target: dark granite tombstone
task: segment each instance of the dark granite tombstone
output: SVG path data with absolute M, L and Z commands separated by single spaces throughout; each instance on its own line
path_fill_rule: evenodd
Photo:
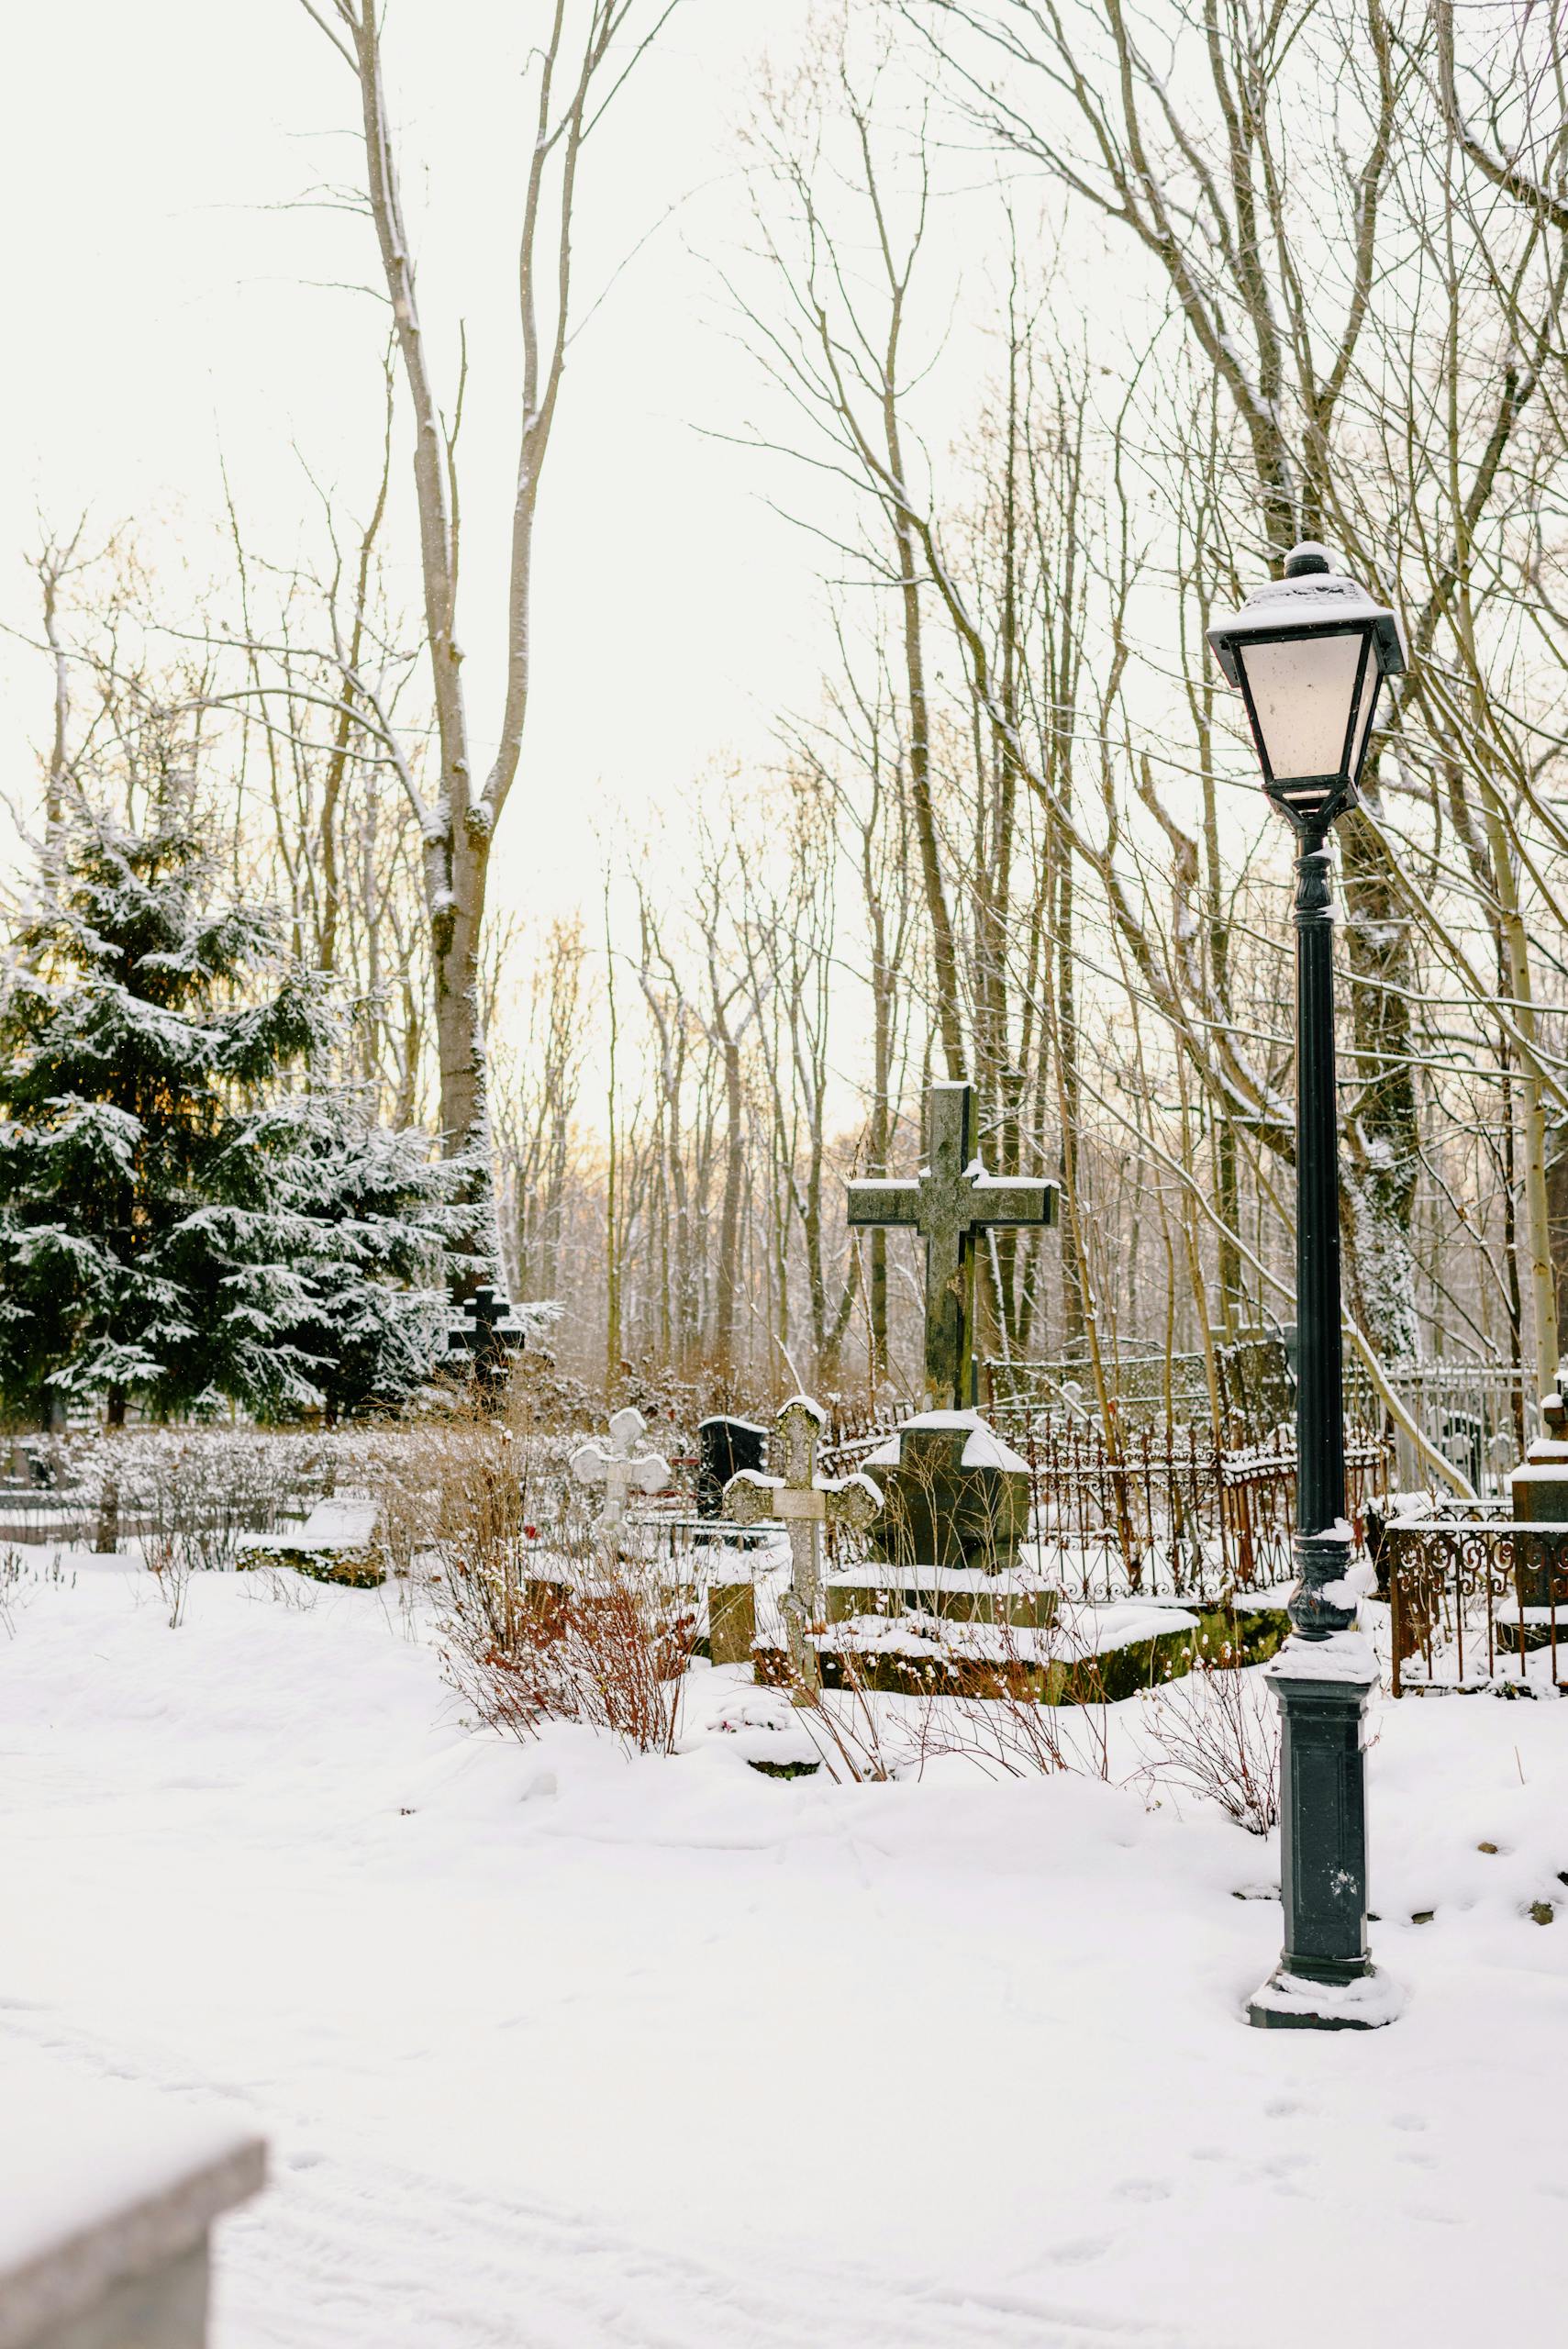
M 767 1431 L 762 1425 L 717 1414 L 698 1423 L 699 1459 L 696 1484 L 696 1511 L 699 1518 L 718 1519 L 724 1515 L 724 1488 L 734 1475 L 745 1470 L 762 1472 L 765 1463 Z

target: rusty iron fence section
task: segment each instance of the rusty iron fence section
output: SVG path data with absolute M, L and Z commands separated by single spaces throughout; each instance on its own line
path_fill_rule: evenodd
M 1294 1578 L 1295 1444 L 1281 1433 L 1267 1444 L 1228 1451 L 1204 1428 L 1122 1427 L 1109 1442 L 1099 1426 L 1035 1420 L 1013 1429 L 1000 1412 L 1005 1435 L 1029 1462 L 1035 1494 L 1036 1538 L 1048 1547 L 1077 1553 L 1084 1597 L 1126 1589 L 1147 1595 L 1208 1598 L 1228 1587 L 1262 1588 Z M 1358 1543 L 1362 1540 L 1368 1504 L 1386 1490 L 1391 1456 L 1380 1439 L 1359 1432 L 1347 1444 L 1348 1507 Z
M 1536 1684 L 1528 1659 L 1545 1653 L 1544 1677 L 1557 1689 L 1564 1688 L 1560 1653 L 1568 1627 L 1560 1618 L 1568 1605 L 1568 1528 L 1520 1523 L 1497 1514 L 1456 1514 L 1440 1508 L 1428 1516 L 1393 1520 L 1375 1532 L 1374 1552 L 1380 1583 L 1389 1599 L 1392 1644 L 1392 1693 L 1396 1698 L 1415 1690 L 1468 1688 L 1502 1681 L 1527 1690 Z

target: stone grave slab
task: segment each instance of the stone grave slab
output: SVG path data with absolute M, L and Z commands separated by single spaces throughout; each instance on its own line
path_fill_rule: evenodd
M 206 2349 L 211 2232 L 215 2221 L 261 2189 L 265 2175 L 265 2145 L 245 2127 L 121 2079 L 89 2076 L 28 2046 L 0 2041 L 0 2349 Z
M 1515 1519 L 1523 1528 L 1568 1528 L 1568 1415 L 1562 1397 L 1554 1394 L 1540 1398 L 1541 1432 L 1529 1445 L 1524 1461 L 1507 1479 Z M 1529 1544 L 1520 1544 L 1522 1555 L 1515 1572 L 1516 1596 L 1520 1610 L 1551 1609 L 1553 1577 L 1551 1560 L 1545 1555 L 1530 1557 Z M 1551 1628 L 1549 1622 L 1543 1640 L 1550 1641 Z
M 1020 1567 L 996 1574 L 964 1566 L 915 1566 L 903 1571 L 883 1564 L 838 1570 L 828 1578 L 828 1621 L 838 1622 L 866 1615 L 890 1617 L 904 1612 L 931 1615 L 950 1620 L 1010 1624 L 1018 1628 L 1045 1629 L 1054 1621 L 1061 1596 L 1059 1586 Z
M 344 1498 L 318 1501 L 302 1527 L 285 1532 L 243 1537 L 236 1559 L 237 1569 L 285 1566 L 316 1580 L 358 1588 L 378 1587 L 387 1578 L 384 1559 L 375 1539 L 377 1507 L 371 1500 Z
M 914 1613 L 850 1616 L 830 1621 L 816 1642 L 823 1689 L 858 1688 L 897 1697 L 1021 1699 L 1056 1707 L 1119 1701 L 1181 1676 L 1204 1661 L 1257 1663 L 1273 1655 L 1289 1634 L 1285 1591 L 1213 1608 L 1186 1607 L 1179 1601 L 1134 1600 L 1095 1607 L 1061 1604 L 1051 1623 L 1039 1627 Z M 785 1650 L 770 1644 L 754 1649 L 755 1676 L 765 1685 L 780 1685 L 789 1676 Z
M 1552 1395 L 1540 1398 L 1541 1432 L 1529 1444 L 1524 1461 L 1507 1479 L 1513 1500 L 1514 1517 L 1523 1524 L 1568 1525 L 1568 1413 L 1560 1396 Z
M 776 1620 L 776 1598 L 790 1571 L 792 1557 L 783 1524 L 757 1529 L 749 1538 L 749 1546 L 742 1551 L 738 1535 L 725 1550 L 710 1550 L 706 1589 L 709 1657 L 714 1665 L 751 1665 L 760 1624 Z M 759 1604 L 762 1593 L 769 1594 L 766 1603 Z

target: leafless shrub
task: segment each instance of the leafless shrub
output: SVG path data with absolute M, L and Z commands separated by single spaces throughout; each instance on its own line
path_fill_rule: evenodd
M 443 1660 L 449 1676 L 483 1719 L 528 1739 L 548 1720 L 573 1720 L 607 1730 L 630 1752 L 670 1753 L 677 1742 L 682 1682 L 694 1651 L 696 1612 L 647 1571 L 621 1564 L 582 1579 L 519 1581 L 511 1565 L 495 1572 L 457 1564 L 447 1568 Z
M 147 1566 L 155 1578 L 161 1598 L 169 1607 L 168 1624 L 171 1629 L 180 1628 L 183 1620 L 196 1544 L 186 1532 L 151 1534 L 144 1542 L 143 1553 Z
M 1038 1633 L 1006 1620 L 989 1628 L 994 1662 L 983 1692 L 951 1695 L 932 1705 L 922 1743 L 922 1759 L 960 1753 L 997 1775 L 1018 1777 L 1068 1773 L 1109 1777 L 1108 1708 L 1103 1670 L 1079 1614 L 1059 1616 L 1051 1631 L 1048 1650 Z M 1071 1701 L 1062 1702 L 1071 1680 Z M 1042 1669 L 1042 1652 L 1051 1659 Z
M 1219 1663 L 1199 1662 L 1186 1677 L 1168 1683 L 1147 1697 L 1149 1731 L 1157 1753 L 1143 1774 L 1151 1784 L 1166 1783 L 1214 1801 L 1250 1833 L 1262 1837 L 1278 1823 L 1280 1735 L 1277 1706 L 1261 1673 Z
M 25 1573 L 24 1563 L 19 1550 L 14 1545 L 7 1545 L 0 1553 L 0 1628 L 8 1637 L 14 1635 L 15 1626 L 14 1608 Z
M 876 1652 L 844 1640 L 832 1648 L 837 1687 L 821 1692 L 806 1685 L 780 1649 L 772 1676 L 790 1693 L 804 1729 L 832 1778 L 862 1782 L 918 1776 L 928 1762 L 959 1754 L 995 1776 L 1023 1777 L 1068 1772 L 1109 1777 L 1108 1709 L 1103 1673 L 1078 1617 L 1069 1615 L 1045 1634 L 1010 1621 L 970 1625 L 947 1618 L 945 1629 L 955 1643 L 951 1656 L 923 1666 L 910 1659 L 920 1685 L 898 1694 L 875 1687 Z M 1059 1701 L 1070 1678 L 1072 1701 Z
M 228 1440 L 125 1438 L 125 1470 L 118 1479 L 117 1513 L 129 1514 L 143 1531 L 144 1552 L 150 1562 L 152 1546 L 178 1545 L 184 1572 L 225 1570 L 232 1566 L 242 1533 L 274 1522 L 283 1498 L 281 1485 L 289 1455 L 274 1438 L 231 1432 Z
M 35 1566 L 26 1558 L 21 1549 L 13 1544 L 0 1551 L 0 1630 L 8 1637 L 15 1634 L 16 1612 L 20 1604 L 42 1586 L 74 1587 L 76 1572 L 65 1573 L 61 1551 L 56 1548 L 47 1569 Z
M 567 1492 L 554 1495 L 551 1548 L 541 1551 L 529 1505 L 538 1453 L 508 1428 L 478 1424 L 453 1431 L 436 1461 L 441 1479 L 431 1494 L 432 1542 L 443 1606 L 442 1656 L 448 1675 L 483 1720 L 528 1739 L 548 1720 L 574 1720 L 608 1731 L 630 1752 L 669 1753 L 677 1741 L 681 1687 L 697 1636 L 695 1606 L 658 1561 L 599 1554 Z
M 802 1727 L 832 1780 L 862 1783 L 891 1780 L 900 1776 L 909 1758 L 909 1726 L 899 1720 L 899 1700 L 877 1697 L 868 1687 L 856 1657 L 846 1656 L 841 1687 L 828 1694 L 811 1685 L 796 1671 L 785 1650 L 783 1683 L 798 1710 Z
M 247 1596 L 255 1599 L 264 1598 L 289 1610 L 304 1613 L 314 1610 L 323 1596 L 323 1585 L 293 1570 L 261 1566 L 252 1568 L 243 1576 Z

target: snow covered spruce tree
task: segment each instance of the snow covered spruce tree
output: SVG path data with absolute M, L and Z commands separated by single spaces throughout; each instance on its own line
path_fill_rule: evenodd
M 310 1364 L 308 1376 L 330 1420 L 371 1402 L 385 1406 L 406 1398 L 426 1383 L 443 1347 L 449 1310 L 448 1267 L 480 1272 L 489 1259 L 467 1252 L 475 1223 L 492 1213 L 469 1156 L 439 1159 L 419 1129 L 395 1130 L 372 1121 L 361 1094 L 319 1086 L 277 1106 L 270 1121 L 284 1198 L 305 1252 L 295 1264 L 307 1301 L 303 1316 L 284 1332 L 284 1342 Z
M 342 1019 L 328 981 L 284 955 L 270 911 L 225 899 L 196 806 L 183 794 L 133 833 L 78 799 L 52 832 L 33 900 L 17 925 L 0 1002 L 0 1400 L 12 1413 L 36 1417 L 70 1396 L 101 1399 L 109 1426 L 122 1425 L 131 1398 L 158 1418 L 203 1413 L 228 1401 L 270 1417 L 325 1404 L 330 1412 L 406 1396 L 428 1373 L 440 1320 L 447 1252 L 461 1248 L 470 1214 L 455 1202 L 462 1169 L 432 1161 L 421 1136 L 377 1130 L 329 1073 Z

